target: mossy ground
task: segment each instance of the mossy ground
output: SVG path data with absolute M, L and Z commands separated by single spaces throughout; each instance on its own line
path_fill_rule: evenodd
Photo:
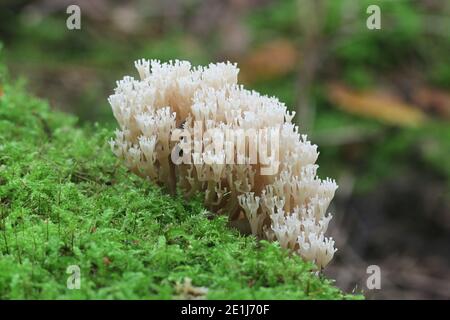
M 313 266 L 287 254 L 276 243 L 258 242 L 255 238 L 242 236 L 227 227 L 225 217 L 211 218 L 198 200 L 187 202 L 181 198 L 171 197 L 158 188 L 126 171 L 110 152 L 107 141 L 112 134 L 112 129 L 99 126 L 77 127 L 75 118 L 69 115 L 52 111 L 46 103 L 28 95 L 22 86 L 3 83 L 0 100 L 0 299 L 23 299 L 144 298 L 169 299 L 177 297 L 176 283 L 191 277 L 193 285 L 208 287 L 207 299 L 339 299 L 356 297 L 344 294 L 325 279 L 315 276 L 311 271 Z M 79 265 L 81 272 L 81 289 L 72 291 L 67 288 L 68 265 Z

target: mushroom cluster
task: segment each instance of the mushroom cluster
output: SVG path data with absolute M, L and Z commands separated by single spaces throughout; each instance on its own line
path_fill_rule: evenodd
M 132 172 L 165 187 L 172 193 L 179 189 L 188 197 L 198 192 L 203 192 L 205 206 L 218 214 L 227 214 L 231 225 L 243 231 L 247 230 L 259 238 L 277 241 L 284 247 L 322 268 L 330 262 L 336 250 L 332 239 L 324 236 L 332 215 L 326 212 L 337 188 L 336 183 L 330 179 L 321 180 L 316 175 L 318 167 L 315 163 L 318 157 L 317 147 L 307 140 L 307 136 L 299 133 L 298 126 L 292 123 L 294 113 L 288 111 L 286 106 L 274 97 L 269 97 L 246 89 L 237 83 L 239 68 L 230 62 L 194 67 L 187 61 L 171 61 L 165 64 L 155 60 L 140 60 L 135 63 L 141 80 L 127 76 L 118 82 L 114 93 L 108 99 L 120 127 L 110 142 L 112 150 Z

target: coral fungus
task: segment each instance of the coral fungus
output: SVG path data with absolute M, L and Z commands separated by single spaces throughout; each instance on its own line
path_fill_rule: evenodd
M 315 163 L 318 157 L 317 146 L 310 143 L 305 135 L 301 135 L 292 120 L 294 116 L 278 99 L 250 91 L 237 84 L 238 69 L 236 65 L 228 63 L 211 64 L 206 67 L 193 67 L 186 60 L 163 63 L 153 60 L 139 60 L 135 64 L 140 76 L 140 81 L 128 76 L 117 82 L 115 93 L 108 98 L 120 128 L 110 143 L 113 151 L 132 172 L 149 179 L 173 192 L 179 187 L 188 197 L 199 191 L 204 193 L 204 203 L 211 211 L 229 216 L 230 223 L 242 230 L 248 229 L 257 237 L 279 242 L 282 247 L 287 248 L 309 261 L 313 261 L 321 268 L 328 264 L 336 251 L 333 240 L 324 236 L 332 215 L 326 212 L 337 188 L 336 183 L 330 179 L 320 180 L 316 174 L 318 167 Z

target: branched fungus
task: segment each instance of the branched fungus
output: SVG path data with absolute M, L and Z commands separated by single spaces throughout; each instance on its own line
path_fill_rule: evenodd
M 336 251 L 333 240 L 324 236 L 332 215 L 326 212 L 337 188 L 336 183 L 330 179 L 321 180 L 316 175 L 318 167 L 315 163 L 318 157 L 317 146 L 310 143 L 292 122 L 294 115 L 278 99 L 247 90 L 237 83 L 238 69 L 235 64 L 225 63 L 210 64 L 206 67 L 193 67 L 186 60 L 163 63 L 153 60 L 139 60 L 135 64 L 140 76 L 140 81 L 128 76 L 118 82 L 114 94 L 108 98 L 120 127 L 111 143 L 112 150 L 126 165 L 131 171 L 167 188 L 172 194 L 178 187 L 188 197 L 197 192 L 204 192 L 204 203 L 211 211 L 229 216 L 230 223 L 243 231 L 248 230 L 258 238 L 278 241 L 282 247 L 289 249 L 309 261 L 313 261 L 321 268 L 328 264 Z

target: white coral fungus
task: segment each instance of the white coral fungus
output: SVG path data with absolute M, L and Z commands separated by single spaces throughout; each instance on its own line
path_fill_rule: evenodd
M 318 157 L 317 146 L 310 143 L 291 121 L 294 115 L 278 99 L 247 90 L 237 83 L 238 69 L 235 64 L 227 63 L 210 64 L 206 67 L 193 67 L 186 60 L 164 63 L 154 60 L 139 60 L 135 64 L 140 76 L 140 81 L 128 76 L 117 82 L 117 87 L 109 99 L 115 117 L 120 127 L 110 144 L 115 155 L 122 159 L 131 171 L 169 189 L 173 193 L 178 186 L 187 197 L 199 191 L 204 192 L 204 202 L 209 209 L 220 214 L 229 214 L 230 223 L 242 230 L 248 229 L 259 238 L 278 241 L 282 247 L 298 254 L 306 260 L 315 262 L 320 269 L 328 264 L 336 251 L 333 240 L 324 236 L 332 215 L 326 212 L 338 186 L 332 179 L 321 180 L 316 175 L 318 167 L 315 163 Z

